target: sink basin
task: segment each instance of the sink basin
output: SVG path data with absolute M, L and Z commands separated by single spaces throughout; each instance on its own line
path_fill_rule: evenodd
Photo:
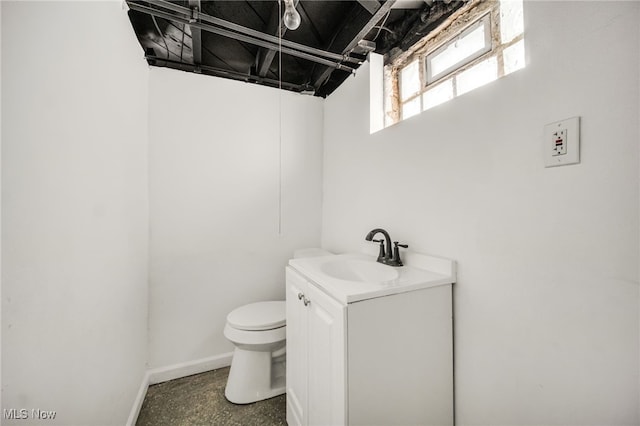
M 321 271 L 325 274 L 333 278 L 350 281 L 376 283 L 380 283 L 392 281 L 399 277 L 399 272 L 393 267 L 370 261 L 354 259 L 342 259 L 326 262 L 321 267 Z

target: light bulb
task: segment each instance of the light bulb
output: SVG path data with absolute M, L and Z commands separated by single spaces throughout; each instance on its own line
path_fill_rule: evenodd
M 285 12 L 283 18 L 285 26 L 290 30 L 294 30 L 298 28 L 301 22 L 301 18 L 300 15 L 295 8 L 293 4 L 293 0 L 285 0 Z

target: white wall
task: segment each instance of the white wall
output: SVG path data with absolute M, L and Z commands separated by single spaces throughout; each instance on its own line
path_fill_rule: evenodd
M 29 420 L 5 421 L 5 424 L 34 424 L 30 409 L 57 410 L 55 420 L 46 424 L 113 425 L 125 423 L 144 374 L 147 351 L 146 337 L 148 204 L 147 199 L 147 112 L 148 70 L 121 2 L 2 2 L 2 409 L 28 409 Z
M 455 379 L 457 424 L 498 425 L 551 424 L 638 424 L 638 339 L 639 187 L 638 183 L 640 3 L 634 2 L 525 2 L 525 35 L 527 68 L 374 135 L 368 135 L 368 76 L 364 69 L 327 99 L 325 106 L 324 162 L 323 247 L 338 251 L 357 250 L 370 228 L 385 227 L 393 238 L 407 243 L 416 251 L 451 257 L 459 262 L 459 280 L 455 287 Z M 541 147 L 544 124 L 573 116 L 582 116 L 582 161 L 579 165 L 544 169 Z
M 0 5 L 0 129 L 2 128 L 2 87 L 2 46 L 2 8 Z M 1 344 L 1 336 L 3 328 L 2 301 L 3 300 L 2 295 L 2 245 L 0 242 L 0 346 Z M 0 409 L 2 406 L 2 391 L 3 387 L 2 385 L 3 381 L 2 376 L 2 351 L 0 347 Z M 0 130 L 0 188 L 2 184 L 1 174 L 2 142 L 2 131 Z M 2 198 L 0 195 L 0 235 L 2 235 Z
M 233 347 L 222 335 L 226 315 L 238 306 L 254 301 L 284 299 L 284 266 L 296 248 L 318 246 L 320 241 L 322 149 L 322 100 L 244 83 L 153 67 L 150 77 L 150 367 L 164 367 L 219 355 L 232 351 Z M 283 165 L 282 232 L 279 236 L 279 108 L 281 100 L 283 113 L 282 152 Z

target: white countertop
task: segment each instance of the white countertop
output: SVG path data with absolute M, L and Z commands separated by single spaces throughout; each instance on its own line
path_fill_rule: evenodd
M 411 252 L 403 253 L 403 259 L 405 266 L 400 267 L 384 266 L 398 271 L 398 278 L 378 283 L 345 280 L 336 278 L 323 271 L 323 264 L 340 260 L 353 260 L 369 262 L 376 262 L 376 257 L 360 253 L 356 253 L 292 259 L 288 262 L 290 266 L 307 277 L 328 294 L 340 302 L 346 304 L 373 298 L 454 283 L 456 278 L 455 269 L 455 261 Z

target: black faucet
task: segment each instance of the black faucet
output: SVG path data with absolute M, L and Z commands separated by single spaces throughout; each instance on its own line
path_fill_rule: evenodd
M 399 267 L 404 265 L 403 264 L 400 258 L 399 247 L 408 248 L 408 245 L 404 244 L 400 244 L 395 240 L 393 251 L 392 253 L 391 239 L 387 231 L 378 227 L 368 233 L 365 238 L 368 241 L 380 242 L 380 249 L 377 261 L 386 265 Z M 384 240 L 374 240 L 373 238 L 377 233 L 382 233 L 384 237 Z M 385 242 L 386 244 L 386 250 L 385 247 Z

